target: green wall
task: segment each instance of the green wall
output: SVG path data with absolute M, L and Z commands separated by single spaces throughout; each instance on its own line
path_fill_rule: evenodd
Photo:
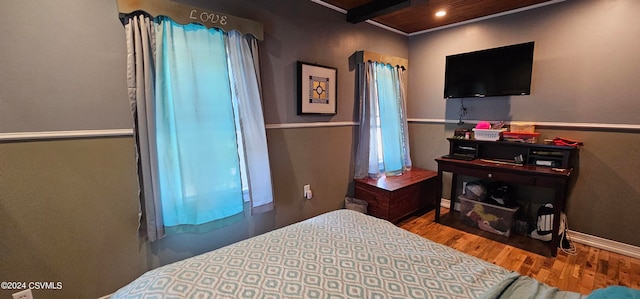
M 195 255 L 329 211 L 342 208 L 344 196 L 349 192 L 352 171 L 352 152 L 353 126 L 340 127 L 292 129 L 272 129 L 267 132 L 276 202 L 275 211 L 253 216 L 247 214 L 243 220 L 227 227 L 207 233 L 170 236 L 152 244 L 137 238 L 137 185 L 133 139 L 129 137 L 15 142 L 0 143 L 0 160 L 2 197 L 0 208 L 0 236 L 0 262 L 3 281 L 58 281 L 63 283 L 63 289 L 54 291 L 34 290 L 35 298 L 93 298 L 109 294 L 149 269 Z M 314 198 L 308 201 L 301 196 L 303 184 L 312 184 Z M 2 290 L 0 297 L 10 297 L 11 291 Z
M 145 243 L 138 240 L 136 231 L 138 206 L 135 200 L 137 190 L 132 138 L 107 138 L 98 139 L 39 141 L 0 143 L 0 187 L 1 193 L 0 217 L 2 224 L 0 228 L 0 250 L 1 280 L 6 281 L 54 281 L 63 283 L 63 289 L 58 291 L 34 291 L 35 298 L 89 298 L 110 293 L 107 285 L 119 280 L 131 279 L 148 266 L 149 252 Z M 1 290 L 0 297 L 10 298 L 10 291 Z

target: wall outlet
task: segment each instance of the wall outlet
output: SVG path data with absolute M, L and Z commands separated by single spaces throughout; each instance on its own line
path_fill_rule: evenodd
M 303 192 L 304 198 L 309 199 L 313 198 L 312 197 L 312 192 L 310 186 L 311 185 L 304 185 L 303 188 Z
M 33 295 L 32 294 L 31 289 L 27 289 L 13 294 L 12 293 L 13 299 L 33 299 Z

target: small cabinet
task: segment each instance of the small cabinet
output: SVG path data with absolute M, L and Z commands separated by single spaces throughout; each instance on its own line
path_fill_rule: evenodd
M 368 213 L 373 216 L 393 222 L 397 222 L 403 218 L 417 211 L 431 206 L 435 206 L 437 202 L 438 185 L 437 176 L 438 172 L 416 168 L 399 176 L 389 177 L 385 177 L 378 179 L 355 179 L 355 197 L 367 201 L 368 205 Z

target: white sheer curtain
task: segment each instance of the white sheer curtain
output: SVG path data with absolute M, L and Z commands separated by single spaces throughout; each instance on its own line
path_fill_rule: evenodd
M 158 162 L 156 128 L 157 119 L 155 110 L 156 70 L 157 61 L 156 54 L 156 20 L 144 14 L 130 15 L 123 19 L 127 42 L 127 69 L 129 96 L 135 124 L 134 128 L 140 189 L 140 234 L 146 236 L 151 242 L 164 237 L 167 231 L 163 217 L 162 203 L 160 197 L 161 183 L 158 177 Z M 257 41 L 253 38 L 246 38 L 236 32 L 225 33 L 225 53 L 228 66 L 228 77 L 237 124 L 236 130 L 244 137 L 237 140 L 238 146 L 244 148 L 237 152 L 246 163 L 240 171 L 246 178 L 248 198 L 252 212 L 265 212 L 273 209 L 273 195 L 261 99 L 258 52 Z
M 385 175 L 398 175 L 411 168 L 406 111 L 406 91 L 405 70 L 401 67 L 395 67 L 375 62 L 367 62 L 358 65 L 358 78 L 360 109 L 360 126 L 358 146 L 355 164 L 355 178 L 363 178 L 370 177 L 375 178 Z
M 257 66 L 257 42 L 254 38 L 246 39 L 237 31 L 228 32 L 227 45 L 227 54 L 229 62 L 233 67 L 229 68 L 229 75 L 231 79 L 231 91 L 237 101 L 239 123 L 242 133 L 242 139 L 238 142 L 243 148 L 246 173 L 246 178 L 251 206 L 253 212 L 263 212 L 273 209 L 273 195 L 267 144 L 260 92 L 259 70 Z

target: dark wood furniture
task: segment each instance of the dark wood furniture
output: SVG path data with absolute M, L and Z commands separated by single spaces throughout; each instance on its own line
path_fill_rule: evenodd
M 395 223 L 404 217 L 422 209 L 439 204 L 439 200 L 437 200 L 439 187 L 437 177 L 437 172 L 433 171 L 416 168 L 412 168 L 411 170 L 399 176 L 387 177 L 376 179 L 355 179 L 355 198 L 361 199 L 368 202 L 368 213 L 373 216 L 387 220 Z
M 559 241 L 558 232 L 561 213 L 564 207 L 569 185 L 569 180 L 574 170 L 575 162 L 577 158 L 577 147 L 497 141 L 462 140 L 450 138 L 450 152 L 448 156 L 435 159 L 438 165 L 438 180 L 439 184 L 435 217 L 436 222 L 440 222 L 440 205 L 442 194 L 442 172 L 452 172 L 451 194 L 453 198 L 456 194 L 457 180 L 457 175 L 465 175 L 485 179 L 501 181 L 517 185 L 525 185 L 555 189 L 553 203 L 554 209 L 553 238 L 548 244 L 552 256 L 556 256 Z M 522 163 L 518 164 L 515 157 L 521 158 Z M 473 160 L 462 160 L 466 157 L 473 158 Z

